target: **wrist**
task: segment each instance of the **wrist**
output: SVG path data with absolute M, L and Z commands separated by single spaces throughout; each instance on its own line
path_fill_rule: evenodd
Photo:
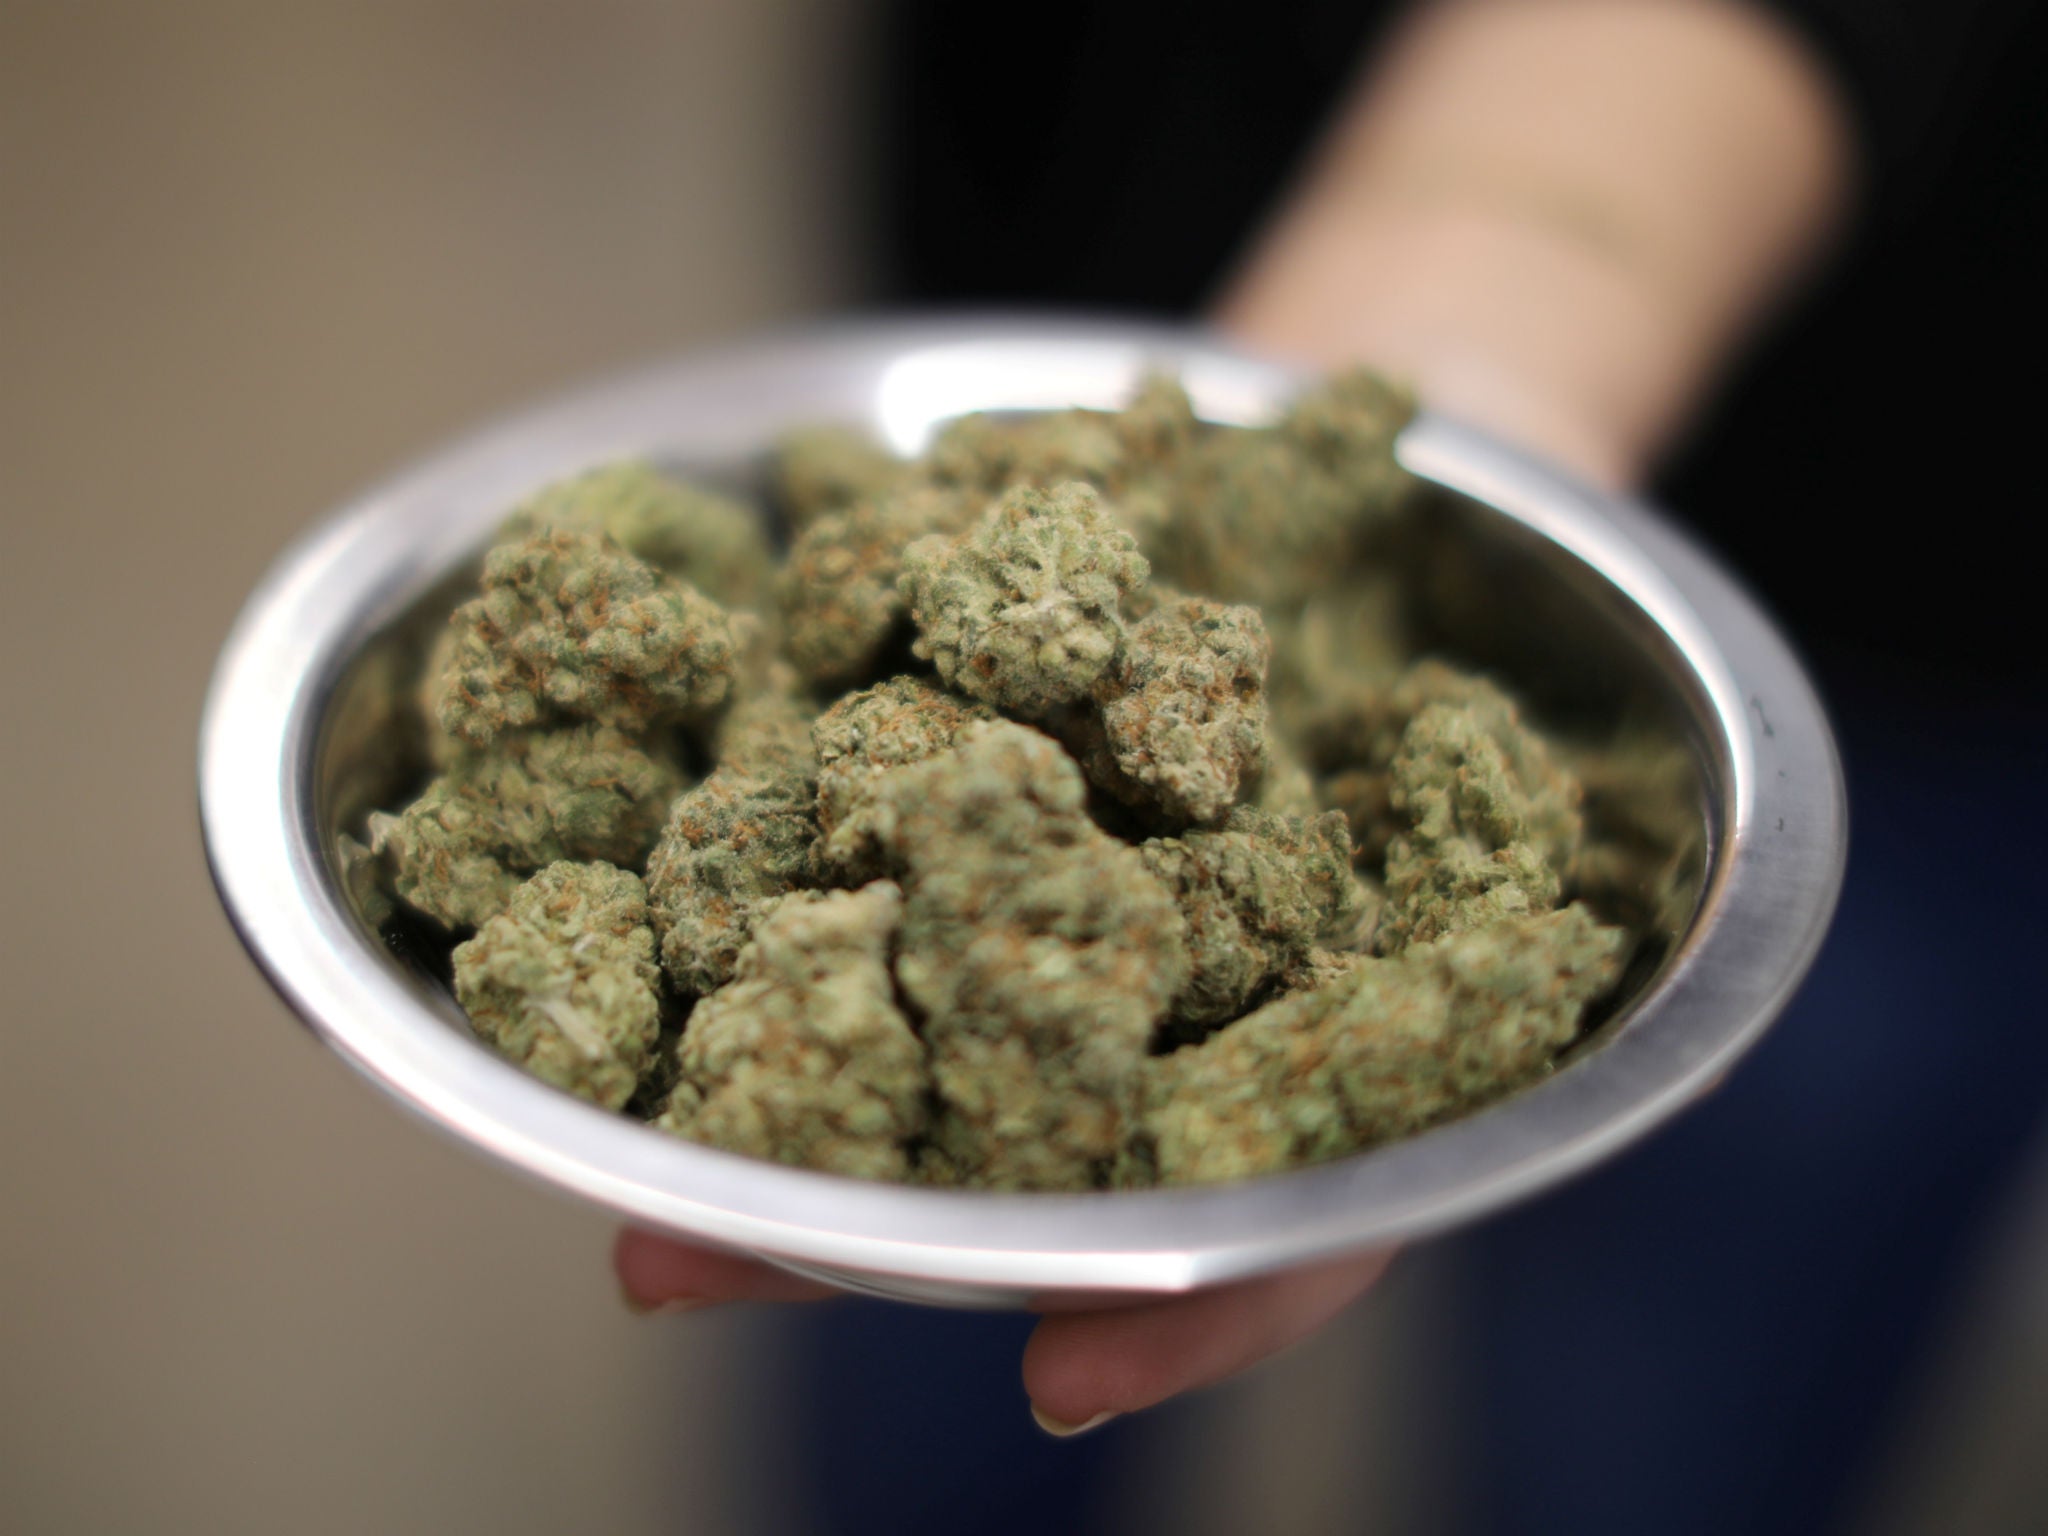
M 1688 417 L 1730 350 L 1809 259 L 1833 223 L 1847 185 L 1848 141 L 1832 91 L 1799 46 L 1760 10 L 1729 0 L 1440 0 L 1423 6 L 1366 78 L 1285 210 L 1219 308 L 1221 323 L 1254 345 L 1326 367 L 1362 361 L 1411 378 L 1429 404 L 1463 415 L 1610 484 L 1637 480 Z
M 1426 404 L 1484 427 L 1607 486 L 1627 486 L 1640 476 L 1683 406 L 1699 343 L 1621 255 L 1573 229 L 1483 205 L 1415 198 L 1310 210 L 1278 236 L 1217 308 L 1218 323 L 1249 346 L 1324 369 L 1361 361 L 1412 383 Z

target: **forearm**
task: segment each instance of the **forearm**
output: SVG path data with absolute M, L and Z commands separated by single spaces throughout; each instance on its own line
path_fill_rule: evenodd
M 1633 481 L 1680 426 L 1730 349 L 1824 242 L 1846 200 L 1850 151 L 1833 91 L 1794 41 L 1765 16 L 1728 0 L 1446 0 L 1423 7 L 1370 70 L 1299 188 L 1224 297 L 1218 318 L 1253 344 L 1324 366 L 1363 360 L 1413 378 L 1429 402 L 1480 421 L 1613 484 Z

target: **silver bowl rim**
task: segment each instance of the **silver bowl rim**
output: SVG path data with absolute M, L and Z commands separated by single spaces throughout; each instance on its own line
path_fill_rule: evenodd
M 888 435 L 913 437 L 929 420 L 974 408 L 1114 403 L 1143 366 L 1180 370 L 1206 415 L 1251 421 L 1299 385 L 1302 376 L 1192 330 L 1060 317 L 974 317 L 846 322 L 682 357 L 597 384 L 483 428 L 348 503 L 282 554 L 248 599 L 221 652 L 200 724 L 199 797 L 206 850 L 223 906 L 248 951 L 291 1009 L 352 1066 L 426 1121 L 495 1159 L 646 1226 L 883 1293 L 967 1300 L 1179 1292 L 1442 1231 L 1559 1182 L 1638 1139 L 1714 1085 L 1783 1008 L 1818 952 L 1842 882 L 1848 818 L 1841 767 L 1821 704 L 1791 649 L 1749 595 L 1696 542 L 1637 500 L 1600 491 L 1475 429 L 1426 411 L 1404 432 L 1397 451 L 1411 471 L 1486 504 L 1561 546 L 1617 586 L 1677 648 L 1723 740 L 1715 859 L 1694 931 L 1609 1040 L 1545 1081 L 1483 1111 L 1402 1142 L 1305 1170 L 1227 1186 L 1071 1195 L 987 1194 L 872 1184 L 752 1160 L 670 1138 L 541 1084 L 447 1025 L 461 1015 L 403 978 L 348 908 L 318 833 L 316 765 L 325 706 L 354 649 L 476 545 L 493 519 L 538 483 L 634 451 L 690 456 L 760 449 L 775 429 L 862 411 Z

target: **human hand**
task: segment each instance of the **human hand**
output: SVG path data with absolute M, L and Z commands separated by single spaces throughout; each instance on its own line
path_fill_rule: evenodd
M 1350 1257 L 1208 1290 L 1112 1308 L 1046 1314 L 1038 1324 L 1023 1354 L 1023 1382 L 1035 1418 L 1052 1435 L 1069 1435 L 1231 1376 L 1316 1332 L 1371 1286 L 1386 1268 L 1390 1255 Z M 732 1301 L 815 1301 L 837 1294 L 830 1288 L 751 1260 L 628 1229 L 615 1244 L 614 1263 L 627 1303 L 639 1312 L 685 1311 Z

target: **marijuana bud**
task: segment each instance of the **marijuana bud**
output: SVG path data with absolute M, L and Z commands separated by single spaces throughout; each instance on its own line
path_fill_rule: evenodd
M 1208 435 L 1185 455 L 1173 480 L 1170 537 L 1157 548 L 1164 574 L 1193 591 L 1280 609 L 1344 583 L 1369 535 L 1411 501 L 1414 483 L 1393 458 L 1394 440 L 1413 412 L 1412 398 L 1362 372 L 1338 377 L 1306 392 L 1274 427 Z
M 768 685 L 743 695 L 721 719 L 711 741 L 713 762 L 720 767 L 730 767 L 755 776 L 810 773 L 814 758 L 811 737 L 816 715 L 815 706 L 799 691 L 772 680 Z
M 816 767 L 808 744 L 779 729 L 772 737 L 765 728 L 752 736 L 753 753 L 733 752 L 703 782 L 677 799 L 647 867 L 647 884 L 663 965 L 678 991 L 700 996 L 727 983 L 755 924 L 775 900 L 809 882 L 810 848 L 818 833 L 815 815 Z
M 1246 784 L 1257 779 L 1266 764 L 1267 714 L 1263 688 L 1270 646 L 1257 610 L 1183 597 L 1158 608 L 1133 628 L 1120 658 L 1094 689 L 1101 731 L 1089 741 L 1082 758 L 1096 782 L 1125 803 L 1154 804 L 1177 822 L 1213 822 L 1229 810 Z
M 514 891 L 509 906 L 453 952 L 455 991 L 477 1034 L 534 1075 L 607 1108 L 620 1109 L 631 1096 L 658 1034 L 657 973 L 642 881 L 607 864 L 558 862 L 550 865 Z
M 906 1145 L 926 1128 L 929 1081 L 923 1047 L 896 1003 L 888 956 L 903 904 L 897 887 L 880 881 L 853 893 L 793 893 L 761 919 L 739 957 L 733 980 L 694 1009 L 679 1045 L 678 1082 L 657 1125 L 694 1141 L 767 1159 L 861 1178 L 902 1179 L 910 1173 Z
M 906 547 L 928 535 L 954 533 L 970 524 L 980 509 L 979 501 L 958 491 L 922 486 L 892 491 L 816 517 L 797 537 L 777 581 L 777 595 L 785 628 L 785 652 L 801 676 L 815 687 L 843 687 L 866 682 L 902 626 L 907 610 L 897 586 Z
M 1327 1159 L 1405 1135 L 1520 1086 L 1545 1071 L 1551 1056 L 1574 1039 L 1583 1006 L 1609 989 L 1618 975 L 1624 936 L 1577 907 L 1506 920 L 1383 959 L 1355 959 L 1321 987 L 1284 996 L 1195 1045 L 1149 1063 L 1144 1128 L 1150 1165 L 1161 1182 L 1207 1182 L 1236 1179 Z
M 1088 819 L 1083 776 L 1055 741 L 1023 725 L 994 722 L 970 726 L 951 751 L 877 775 L 872 787 L 879 839 L 907 894 L 896 971 L 903 992 L 922 1015 L 940 1106 L 923 1175 L 981 1187 L 1063 1189 L 1088 1187 L 1104 1177 L 1122 1142 L 1151 1028 L 1186 979 L 1188 967 L 1176 905 L 1137 852 L 1101 831 Z
M 1389 844 L 1386 860 L 1388 906 L 1378 938 L 1385 952 L 1522 914 L 1545 911 L 1557 905 L 1580 835 L 1578 782 L 1553 762 L 1541 742 L 1522 725 L 1511 701 L 1491 688 L 1467 704 L 1433 704 L 1416 713 L 1403 733 L 1390 770 L 1390 805 L 1408 827 Z
M 1416 481 L 1397 463 L 1395 441 L 1417 412 L 1413 391 L 1361 367 L 1335 374 L 1299 396 L 1284 415 L 1278 429 L 1312 463 L 1334 480 L 1367 517 L 1383 517 L 1416 493 Z
M 922 539 L 905 553 L 900 585 L 919 631 L 914 653 L 933 662 L 947 686 L 1009 712 L 1034 717 L 1082 698 L 1114 660 L 1123 639 L 1122 601 L 1145 582 L 1148 568 L 1132 537 L 1116 525 L 1092 489 L 1075 481 L 1045 491 L 1022 485 L 1006 493 L 975 527 L 957 539 Z
M 1325 687 L 1319 700 L 1293 716 L 1303 761 L 1320 777 L 1323 802 L 1347 813 L 1359 861 L 1374 868 L 1383 862 L 1392 839 L 1408 826 L 1392 806 L 1392 763 L 1409 723 L 1431 704 L 1470 706 L 1502 724 L 1514 740 L 1526 735 L 1511 702 L 1490 679 L 1431 659 L 1391 675 L 1373 672 Z
M 821 871 L 842 879 L 868 878 L 881 869 L 881 834 L 868 791 L 881 773 L 935 756 L 951 748 L 967 726 L 997 717 L 984 705 L 960 698 L 915 677 L 898 676 L 840 700 L 816 720 L 811 737 L 818 761 L 817 819 L 821 836 L 813 855 Z
M 937 483 L 958 486 L 991 498 L 1020 485 L 1040 488 L 1069 481 L 1082 482 L 1105 491 L 1121 479 L 1127 454 L 1113 417 L 1101 412 L 1072 410 L 1008 419 L 983 413 L 972 413 L 952 420 L 936 436 L 927 455 L 928 471 Z
M 1174 377 L 1153 372 L 1142 379 L 1124 410 L 1109 417 L 1122 446 L 1129 476 L 1135 471 L 1169 471 L 1197 440 L 1201 428 L 1187 392 Z
M 603 533 L 629 553 L 727 607 L 756 607 L 765 595 L 775 560 L 760 518 L 745 504 L 697 485 L 678 481 L 642 462 L 628 461 L 600 467 L 549 486 L 522 505 L 501 529 L 500 540 L 528 536 L 543 529 Z
M 561 860 L 599 860 L 634 866 L 646 855 L 683 780 L 677 768 L 649 754 L 613 727 L 587 725 L 564 731 L 507 733 L 487 749 L 464 750 L 403 812 L 371 815 L 368 847 L 390 869 L 394 892 L 409 905 L 451 928 L 475 927 L 505 908 L 521 878 Z
M 1310 596 L 1299 607 L 1266 616 L 1274 650 L 1268 685 L 1277 728 L 1292 738 L 1343 731 L 1347 722 L 1372 711 L 1407 666 L 1414 648 L 1403 581 L 1393 572 L 1367 570 L 1335 589 Z
M 912 468 L 861 431 L 840 426 L 822 426 L 793 431 L 779 440 L 774 451 L 772 473 L 776 500 L 792 531 L 799 533 L 822 516 L 895 491 L 908 481 Z
M 1169 529 L 1172 474 L 1198 437 L 1199 425 L 1185 390 L 1169 376 L 1154 374 L 1144 377 L 1124 411 L 1110 412 L 1077 409 L 1020 417 L 972 414 L 956 419 L 938 434 L 926 459 L 927 469 L 935 481 L 995 496 L 1021 484 L 1044 489 L 1070 480 L 1085 483 L 1103 493 L 1108 512 L 1146 548 Z
M 1365 898 L 1352 872 L 1349 836 L 1342 815 L 1332 812 L 1308 821 L 1240 808 L 1218 829 L 1152 840 L 1139 847 L 1147 868 L 1173 896 L 1183 918 L 1191 968 L 1187 982 L 1170 1002 L 1170 1039 L 1198 1039 L 1213 1026 L 1237 1017 L 1256 996 L 1284 975 L 1306 964 L 1318 946 L 1354 940 Z
M 601 534 L 554 529 L 498 545 L 486 555 L 480 595 L 458 608 L 451 622 L 455 635 L 437 694 L 442 727 L 472 745 L 487 746 L 503 733 L 560 719 L 588 719 L 638 733 L 667 718 L 702 718 L 723 704 L 731 688 L 747 626 L 689 587 L 672 582 Z

